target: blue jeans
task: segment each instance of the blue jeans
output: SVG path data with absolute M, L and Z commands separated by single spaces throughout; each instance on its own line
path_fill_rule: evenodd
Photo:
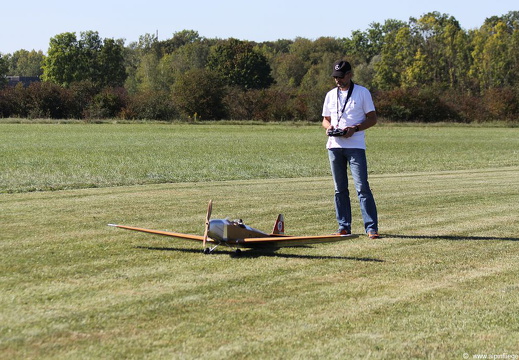
M 368 182 L 368 177 L 366 153 L 364 149 L 333 148 L 328 150 L 331 169 L 335 187 L 335 203 L 336 215 L 339 227 L 339 231 L 344 229 L 350 231 L 352 219 L 351 210 L 351 205 L 348 187 L 347 165 L 349 164 L 355 188 L 360 203 L 360 207 L 366 233 L 372 231 L 378 231 L 378 220 L 376 204 Z

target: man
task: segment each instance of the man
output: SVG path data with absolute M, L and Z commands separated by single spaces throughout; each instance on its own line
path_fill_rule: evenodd
M 368 182 L 368 175 L 366 154 L 365 131 L 377 123 L 377 117 L 370 92 L 365 87 L 352 83 L 352 67 L 347 61 L 338 61 L 334 64 L 332 75 L 335 80 L 337 87 L 326 94 L 322 112 L 323 120 L 322 125 L 326 130 L 328 137 L 327 147 L 335 189 L 335 203 L 336 215 L 339 227 L 338 234 L 346 235 L 351 233 L 352 214 L 348 186 L 347 165 L 349 164 L 355 188 L 359 199 L 362 216 L 366 233 L 372 239 L 379 238 L 378 229 L 378 220 L 376 204 Z

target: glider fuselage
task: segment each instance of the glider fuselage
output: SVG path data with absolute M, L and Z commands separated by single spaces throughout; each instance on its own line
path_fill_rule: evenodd
M 258 238 L 271 236 L 271 235 L 246 225 L 240 220 L 231 221 L 227 219 L 214 219 L 210 220 L 208 234 L 210 238 L 218 242 L 227 243 L 235 243 L 239 240 L 247 238 Z

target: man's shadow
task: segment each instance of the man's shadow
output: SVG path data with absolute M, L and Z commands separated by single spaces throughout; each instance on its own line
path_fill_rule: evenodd
M 390 238 L 413 239 L 434 239 L 438 240 L 461 241 L 519 241 L 519 237 L 505 237 L 483 236 L 468 236 L 446 235 L 412 235 L 390 234 L 381 234 L 382 238 L 390 239 Z

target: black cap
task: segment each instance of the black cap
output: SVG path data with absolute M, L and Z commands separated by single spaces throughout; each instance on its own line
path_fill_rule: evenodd
M 332 75 L 330 76 L 335 77 L 339 77 L 341 78 L 345 76 L 345 74 L 351 71 L 351 66 L 349 62 L 341 60 L 334 63 Z

